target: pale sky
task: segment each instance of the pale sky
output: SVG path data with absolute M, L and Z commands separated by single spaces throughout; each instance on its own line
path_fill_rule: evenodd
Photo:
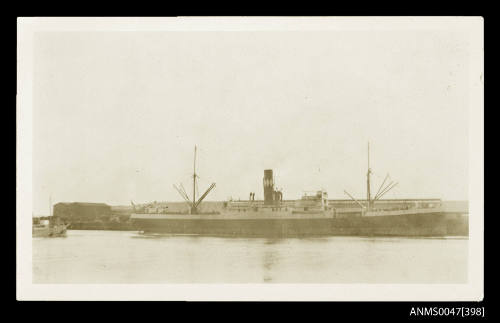
M 385 198 L 439 198 L 450 200 L 468 200 L 469 41 L 465 33 L 441 31 L 361 31 L 194 32 L 39 32 L 34 38 L 33 173 L 34 214 L 48 214 L 49 194 L 54 202 L 103 202 L 112 205 L 129 205 L 132 199 L 135 203 L 182 200 L 171 185 L 182 182 L 190 194 L 194 144 L 199 147 L 198 170 L 200 195 L 213 181 L 218 184 L 206 200 L 224 200 L 230 197 L 247 199 L 250 191 L 259 199 L 263 197 L 262 181 L 264 169 L 273 169 L 278 186 L 283 189 L 285 199 L 299 199 L 304 190 L 327 189 L 330 198 L 346 198 L 344 188 L 357 198 L 366 198 L 367 141 L 371 146 L 372 192 L 376 191 L 387 173 L 399 183 Z

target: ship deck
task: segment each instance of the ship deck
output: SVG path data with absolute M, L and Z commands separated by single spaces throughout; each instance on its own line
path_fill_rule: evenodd
M 303 212 L 299 213 L 290 211 L 253 211 L 239 212 L 235 211 L 233 212 L 223 212 L 215 214 L 214 213 L 198 214 L 188 214 L 184 213 L 172 214 L 132 214 L 130 219 L 176 219 L 193 220 L 197 219 L 204 220 L 228 220 L 232 219 L 239 220 L 262 219 L 304 219 L 319 218 L 323 219 L 328 218 L 332 218 L 334 215 L 332 211 L 316 212 Z
M 158 220 L 163 219 L 182 220 L 231 220 L 276 219 L 320 219 L 335 218 L 343 214 L 356 213 L 361 214 L 361 209 L 336 209 L 338 210 L 316 211 L 308 211 L 278 210 L 274 211 L 268 210 L 253 210 L 239 211 L 233 210 L 216 213 L 191 214 L 183 213 L 158 214 L 152 213 L 135 213 L 131 215 L 131 219 L 139 219 Z M 364 213 L 364 216 L 372 217 L 383 216 L 411 215 L 424 214 L 435 214 L 458 213 L 456 212 L 448 212 L 442 208 L 424 208 L 422 209 L 410 209 L 388 210 L 374 210 Z

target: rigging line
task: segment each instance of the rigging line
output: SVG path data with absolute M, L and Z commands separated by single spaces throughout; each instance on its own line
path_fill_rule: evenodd
M 190 201 L 189 200 L 178 187 L 174 184 L 173 186 L 182 197 L 184 198 L 185 202 L 187 202 L 189 204 Z
M 196 195 L 199 196 L 198 181 L 196 181 L 196 189 L 195 187 L 196 191 Z
M 390 183 L 381 190 L 382 191 L 378 193 L 375 197 L 376 198 L 380 197 L 381 195 L 385 193 L 388 188 L 395 182 L 393 181 L 390 182 Z
M 195 207 L 198 207 L 199 205 L 208 194 L 216 185 L 216 183 L 212 183 L 202 196 L 201 196 L 195 204 Z
M 375 197 L 377 199 L 379 198 L 386 193 L 389 187 L 393 184 L 394 184 L 394 181 L 391 181 L 387 186 L 382 189 Z
M 179 186 L 184 194 L 187 195 L 184 187 L 182 183 L 180 183 Z
M 398 185 L 398 182 L 395 182 L 397 183 L 393 183 L 395 184 L 393 185 L 381 194 L 379 196 L 377 199 L 377 200 L 379 199 L 397 185 Z
M 180 187 L 183 193 L 188 200 L 189 200 L 189 197 L 182 183 L 180 183 Z
M 344 193 L 346 194 L 354 201 L 359 205 L 360 205 L 361 208 L 365 208 L 365 206 L 364 206 L 358 201 L 350 194 L 346 191 L 344 189 Z
M 186 193 L 179 189 L 179 192 L 183 198 L 187 201 L 189 201 L 189 198 Z
M 382 183 L 377 191 L 376 195 L 375 193 L 375 199 L 376 197 L 380 192 L 380 191 L 385 183 L 387 179 L 389 176 L 389 174 L 387 174 Z

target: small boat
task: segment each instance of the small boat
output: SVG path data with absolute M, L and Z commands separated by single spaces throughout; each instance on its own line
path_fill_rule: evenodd
M 40 220 L 39 224 L 33 223 L 32 232 L 33 237 L 60 237 L 66 235 L 67 228 L 70 224 L 56 223 L 59 221 L 44 220 Z
M 52 216 L 52 205 L 50 197 L 49 200 L 50 207 L 49 208 L 50 216 L 44 219 L 38 218 L 33 218 L 32 227 L 32 237 L 57 237 L 66 236 L 66 231 L 70 224 L 63 223 L 59 217 Z

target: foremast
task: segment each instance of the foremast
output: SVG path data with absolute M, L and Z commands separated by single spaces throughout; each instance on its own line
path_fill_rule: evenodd
M 190 208 L 190 214 L 198 214 L 198 207 L 211 190 L 216 186 L 216 183 L 212 183 L 208 188 L 203 195 L 196 200 L 196 189 L 197 185 L 196 180 L 198 176 L 196 173 L 196 158 L 197 148 L 195 144 L 194 152 L 193 173 L 193 193 L 192 202 L 189 198 L 181 182 L 178 188 L 175 184 L 173 186 L 183 198 Z
M 194 150 L 194 154 L 193 173 L 193 197 L 191 211 L 192 214 L 196 214 L 195 204 L 196 198 L 196 176 L 197 178 L 196 171 L 196 156 L 197 148 L 195 144 Z

